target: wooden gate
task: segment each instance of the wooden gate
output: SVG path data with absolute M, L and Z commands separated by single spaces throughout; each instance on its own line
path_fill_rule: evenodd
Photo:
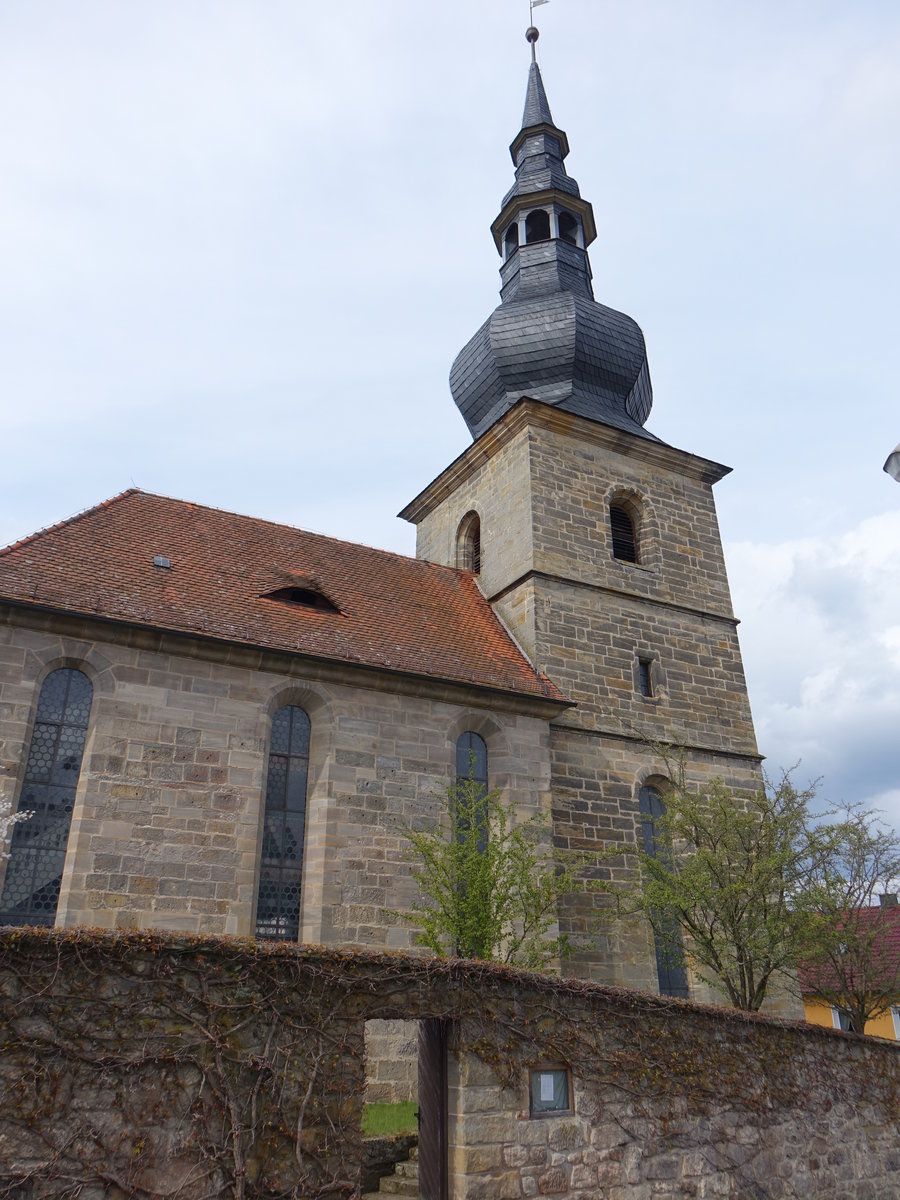
M 419 1132 L 419 1190 L 421 1200 L 448 1200 L 448 1159 L 447 1136 L 448 1131 L 447 1046 L 447 1022 L 439 1019 L 419 1020 L 418 1029 L 418 1110 Z

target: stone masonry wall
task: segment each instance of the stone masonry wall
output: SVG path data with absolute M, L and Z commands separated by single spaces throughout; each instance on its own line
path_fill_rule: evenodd
M 451 1200 L 513 1200 L 541 1196 L 642 1200 L 687 1197 L 741 1200 L 893 1200 L 900 1192 L 900 1047 L 891 1043 L 474 962 L 131 933 L 0 931 L 0 1190 L 24 1189 L 30 1200 L 65 1200 L 76 1180 L 80 1200 L 135 1200 L 214 1195 L 222 1200 L 321 1200 L 357 1196 L 364 1158 L 361 1130 L 364 1028 L 367 1021 L 441 1017 L 449 1026 L 448 1162 Z M 529 1102 L 529 1072 L 537 1067 L 569 1072 L 568 1110 L 535 1116 Z
M 57 923 L 112 928 L 151 928 L 248 936 L 253 930 L 269 726 L 272 713 L 282 704 L 299 704 L 309 712 L 312 726 L 300 938 L 305 942 L 410 949 L 416 931 L 386 910 L 408 908 L 415 895 L 401 825 L 435 824 L 448 819 L 442 788 L 455 781 L 455 742 L 467 728 L 483 734 L 488 745 L 490 780 L 507 797 L 514 795 L 523 820 L 538 810 L 550 815 L 549 731 L 546 720 L 518 713 L 391 690 L 391 681 L 367 677 L 368 687 L 304 676 L 307 663 L 279 658 L 276 670 L 227 660 L 227 650 L 179 639 L 143 638 L 135 644 L 90 624 L 48 621 L 44 630 L 0 623 L 0 790 L 15 803 L 41 682 L 49 671 L 62 665 L 81 668 L 93 681 L 94 697 L 70 835 Z
M 366 1102 L 393 1104 L 417 1100 L 418 1092 L 417 1069 L 418 1065 L 417 1022 L 396 1020 L 371 1020 L 366 1023 L 365 1044 L 367 1071 Z
M 719 473 L 713 464 L 527 401 L 520 411 L 510 412 L 431 487 L 428 500 L 414 502 L 419 556 L 450 562 L 459 520 L 472 508 L 480 514 L 483 551 L 482 584 L 497 610 L 535 662 L 577 705 L 553 720 L 551 745 L 554 830 L 557 847 L 587 852 L 618 841 L 625 849 L 636 841 L 639 788 L 666 773 L 652 743 L 667 743 L 685 748 L 688 779 L 698 786 L 720 774 L 735 788 L 756 789 L 762 778 L 711 485 Z M 577 949 L 567 968 L 592 980 L 656 989 L 656 960 L 646 924 L 635 921 L 610 922 L 608 899 L 595 895 L 570 896 L 560 910 L 560 929 Z M 639 563 L 620 561 L 612 555 L 609 506 L 612 499 L 629 507 L 638 529 Z M 632 877 L 634 858 L 600 869 L 609 879 Z M 639 660 L 649 661 L 653 696 L 640 694 Z M 707 989 L 692 979 L 692 996 L 709 1000 Z M 800 1003 L 784 1002 L 798 1016 Z

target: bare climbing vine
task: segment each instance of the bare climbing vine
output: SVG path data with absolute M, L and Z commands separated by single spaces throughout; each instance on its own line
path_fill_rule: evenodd
M 501 1086 L 521 1092 L 527 1065 L 563 1060 L 592 1097 L 591 1120 L 631 1121 L 645 1139 L 675 1137 L 686 1115 L 731 1109 L 760 1124 L 795 1106 L 835 1101 L 835 1075 L 816 1035 L 729 1010 L 699 1010 L 683 1002 L 513 970 L 497 964 L 134 932 L 3 930 L 0 944 L 0 1200 L 221 1200 L 328 1200 L 359 1195 L 365 1020 L 377 1017 L 444 1017 L 454 1022 L 460 1047 L 491 1065 Z M 852 1037 L 848 1055 L 865 1059 L 865 1067 L 840 1076 L 840 1100 L 900 1110 L 900 1076 L 894 1056 Z

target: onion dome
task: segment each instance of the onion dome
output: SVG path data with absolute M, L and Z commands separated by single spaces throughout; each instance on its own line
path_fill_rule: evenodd
M 632 318 L 594 301 L 587 248 L 597 235 L 592 206 L 581 198 L 577 182 L 568 176 L 564 161 L 569 151 L 566 134 L 554 124 L 539 68 L 533 57 L 529 73 L 522 127 L 510 147 L 516 177 L 491 228 L 497 250 L 502 255 L 500 304 L 458 355 L 451 369 L 449 386 L 473 437 L 479 437 L 522 397 L 529 397 L 651 439 L 643 427 L 653 402 L 643 334 Z M 538 31 L 528 30 L 532 46 Z

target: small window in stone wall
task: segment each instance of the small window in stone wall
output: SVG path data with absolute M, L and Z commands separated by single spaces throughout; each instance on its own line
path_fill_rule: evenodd
M 654 693 L 653 689 L 652 672 L 652 660 L 647 658 L 639 658 L 638 663 L 638 674 L 640 694 L 645 698 L 653 698 Z
M 543 1066 L 529 1070 L 530 1114 L 535 1117 L 565 1114 L 571 1114 L 573 1110 L 571 1098 L 571 1080 L 568 1068 L 561 1066 Z

